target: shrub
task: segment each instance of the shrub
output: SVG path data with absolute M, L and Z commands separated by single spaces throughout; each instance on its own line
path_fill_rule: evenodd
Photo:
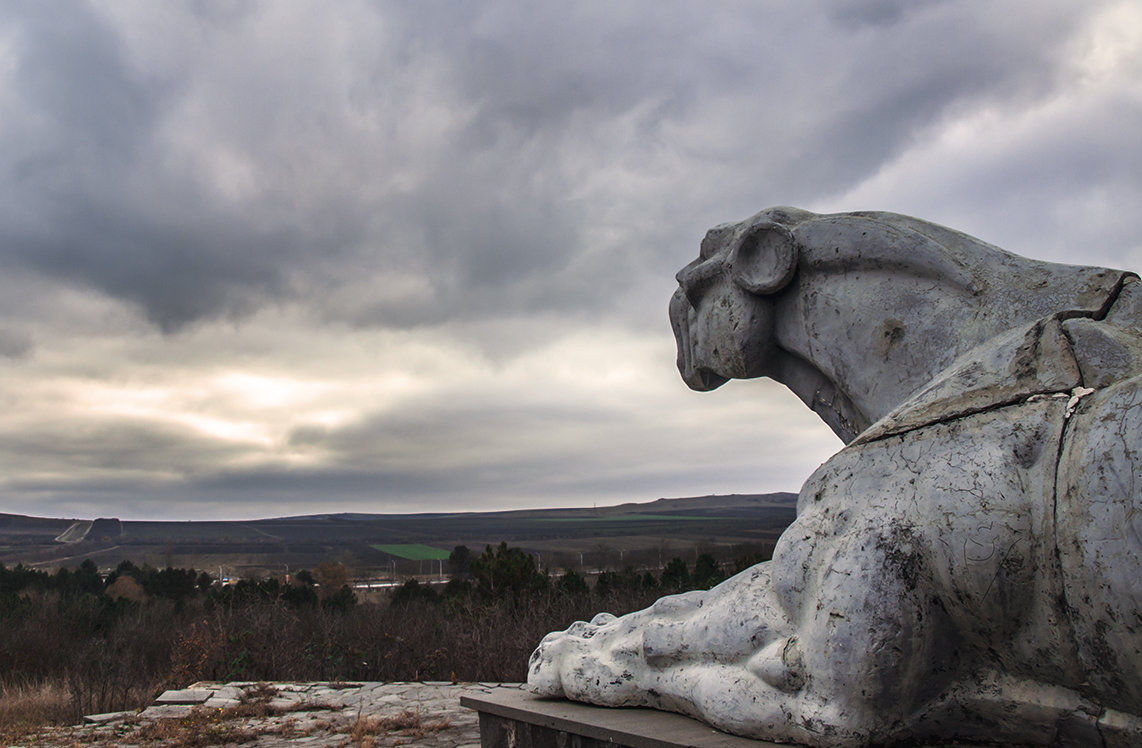
M 439 596 L 429 585 L 422 585 L 415 579 L 410 579 L 397 589 L 391 598 L 390 604 L 394 606 L 407 606 L 415 602 L 425 602 L 429 603 L 436 602 Z

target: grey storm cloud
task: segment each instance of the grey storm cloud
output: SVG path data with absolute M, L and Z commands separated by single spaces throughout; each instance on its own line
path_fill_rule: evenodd
M 121 481 L 123 475 L 136 471 L 161 473 L 170 466 L 177 465 L 189 474 L 212 469 L 223 459 L 239 456 L 245 451 L 238 445 L 224 445 L 215 440 L 193 437 L 178 429 L 122 418 L 73 429 L 73 424 L 46 421 L 35 428 L 22 430 L 19 434 L 7 434 L 0 438 L 0 449 L 9 454 L 35 455 L 39 462 L 54 461 L 58 466 L 107 472 L 98 482 L 108 479 L 116 483 Z M 81 489 L 90 476 L 72 481 L 60 478 L 58 486 L 66 485 L 72 490 Z
M 306 173 L 295 174 L 293 184 L 269 186 L 250 204 L 234 205 L 182 169 L 165 167 L 161 134 L 198 87 L 190 70 L 157 79 L 128 61 L 108 23 L 78 6 L 17 6 L 26 12 L 10 19 L 18 58 L 14 103 L 23 115 L 4 134 L 6 150 L 21 154 L 3 169 L 11 194 L 19 195 L 0 228 L 5 262 L 93 288 L 139 305 L 150 320 L 167 332 L 200 318 L 244 315 L 256 306 L 309 293 L 320 299 L 345 278 L 400 270 L 423 276 L 435 293 L 410 309 L 407 304 L 385 320 L 412 324 L 479 312 L 496 293 L 502 303 L 532 304 L 566 302 L 569 294 L 511 294 L 521 280 L 549 275 L 575 252 L 576 228 L 586 219 L 566 199 L 566 179 L 539 185 L 534 178 L 560 146 L 549 141 L 522 158 L 518 150 L 543 124 L 492 89 L 502 71 L 490 66 L 488 84 L 457 79 L 457 91 L 424 91 L 449 119 L 467 108 L 479 111 L 474 122 L 454 133 L 455 142 L 434 144 L 416 168 L 414 187 L 384 185 L 384 177 L 406 143 L 354 129 L 343 117 L 360 98 L 386 101 L 391 110 L 368 113 L 375 119 L 406 116 L 401 89 L 416 89 L 419 68 L 445 65 L 448 79 L 470 75 L 468 59 L 426 60 L 415 35 L 434 32 L 424 19 L 411 19 L 408 38 L 376 40 L 395 47 L 353 74 L 344 98 L 330 98 L 319 80 L 299 81 L 294 96 L 282 90 L 265 109 L 258 107 L 265 88 L 286 87 L 256 61 L 216 84 L 221 92 L 205 95 L 209 117 L 223 123 L 225 137 L 273 181 L 298 152 L 311 152 L 296 167 L 327 159 L 334 176 L 344 168 L 345 182 L 316 195 Z M 279 124 L 297 117 L 306 121 L 313 106 L 333 107 L 323 133 Z M 562 101 L 568 90 L 557 80 L 549 99 Z M 486 136 L 484 129 L 509 128 L 506 140 Z M 224 110 L 248 94 L 249 110 Z M 384 307 L 382 277 L 374 304 Z M 530 101 L 532 114 L 547 106 L 541 101 Z M 534 61 L 516 58 L 518 67 L 533 68 Z
M 960 103 L 1032 92 L 1051 78 L 1053 43 L 1076 18 L 1051 7 L 998 30 L 969 3 L 876 4 L 865 18 L 836 5 L 831 17 L 770 4 L 724 4 L 706 9 L 683 3 L 636 5 L 401 4 L 349 7 L 380 24 L 377 50 L 357 61 L 350 45 L 318 56 L 347 79 L 343 85 L 314 76 L 297 80 L 268 66 L 266 56 L 295 54 L 289 39 L 233 56 L 231 69 L 200 74 L 193 68 L 154 72 L 129 56 L 115 27 L 82 4 L 17 4 L 6 11 L 17 57 L 14 102 L 26 114 L 4 133 L 4 149 L 17 154 L 1 174 L 15 200 L 1 228 L 5 260 L 136 303 L 167 332 L 200 318 L 242 315 L 277 298 L 324 297 L 348 276 L 377 275 L 395 268 L 423 277 L 434 293 L 420 304 L 389 311 L 392 321 L 410 324 L 484 313 L 492 301 L 522 309 L 592 307 L 616 291 L 623 275 L 643 271 L 658 259 L 641 246 L 569 274 L 567 267 L 585 250 L 583 230 L 610 189 L 575 198 L 580 163 L 605 169 L 607 159 L 643 155 L 647 169 L 672 156 L 708 179 L 729 172 L 756 193 L 799 199 L 849 185 L 908 143 L 912 134 Z M 302 172 L 290 184 L 264 185 L 254 199 L 236 206 L 178 166 L 164 165 L 162 133 L 190 100 L 269 181 L 321 159 L 346 180 L 316 195 Z M 417 150 L 408 184 L 385 184 L 386 173 L 408 145 L 385 130 L 388 119 L 409 117 L 408 128 L 431 127 L 430 116 L 449 119 L 440 140 Z M 684 189 L 659 209 L 671 216 L 629 215 L 631 227 L 678 237 Z M 727 141 L 668 143 L 671 127 L 699 128 L 708 120 Z M 208 19 L 200 34 L 226 23 L 261 24 L 253 9 L 236 21 L 206 3 L 192 6 Z M 689 163 L 697 154 L 672 154 L 680 145 L 715 155 L 711 163 Z M 385 310 L 383 284 L 373 307 L 356 313 L 365 320 Z M 870 23 L 892 27 L 884 36 L 868 33 Z M 633 127 L 618 127 L 621 117 L 637 111 Z M 438 112 L 418 111 L 422 99 Z M 302 38 L 314 48 L 328 41 Z
M 26 508 L 35 496 L 62 508 L 113 505 L 182 516 L 195 501 L 223 512 L 263 513 L 264 501 L 325 491 L 353 506 L 431 496 L 437 502 L 580 500 L 734 490 L 793 489 L 835 444 L 819 424 L 790 420 L 797 404 L 751 383 L 692 400 L 674 374 L 665 307 L 677 269 L 691 259 L 706 228 L 780 203 L 822 211 L 876 209 L 915 213 L 1016 251 L 1058 261 L 1142 267 L 1137 201 L 1142 199 L 1142 16 L 1131 2 L 936 0 L 514 3 L 396 2 L 294 3 L 199 1 L 135 4 L 9 2 L 0 7 L 0 359 L 1 500 Z M 789 430 L 783 452 L 770 454 L 754 444 L 777 423 Z

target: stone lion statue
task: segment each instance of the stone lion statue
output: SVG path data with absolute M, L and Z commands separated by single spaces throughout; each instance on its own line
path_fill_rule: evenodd
M 604 613 L 546 637 L 531 658 L 528 683 L 534 693 L 614 706 L 646 706 L 688 714 L 734 734 L 813 746 L 857 746 L 955 740 L 1036 745 L 1142 745 L 1142 282 L 1132 273 L 1027 260 L 950 229 L 901 215 L 873 212 L 820 215 L 793 208 L 773 208 L 708 231 L 697 259 L 681 270 L 670 308 L 682 378 L 694 390 L 712 390 L 732 378 L 772 377 L 794 391 L 847 445 L 809 478 L 799 495 L 797 518 L 778 541 L 773 557 L 711 589 L 662 598 L 648 609 L 618 618 Z

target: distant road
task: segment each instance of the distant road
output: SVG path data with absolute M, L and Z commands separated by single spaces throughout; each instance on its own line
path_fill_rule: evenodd
M 83 561 L 88 559 L 90 554 L 85 553 L 58 558 L 54 558 L 50 561 L 46 562 L 36 562 L 28 564 L 31 567 L 40 569 L 45 568 L 54 568 L 71 564 L 77 565 Z M 116 550 L 121 547 L 117 545 L 102 549 L 103 552 L 108 552 Z

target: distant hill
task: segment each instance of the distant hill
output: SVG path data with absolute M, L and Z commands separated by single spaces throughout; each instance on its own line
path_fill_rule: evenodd
M 344 561 L 361 577 L 389 570 L 407 574 L 440 570 L 441 562 L 433 561 L 460 544 L 478 552 L 486 545 L 505 541 L 535 554 L 546 565 L 559 567 L 588 566 L 652 565 L 673 555 L 710 551 L 725 556 L 766 551 L 795 516 L 796 493 L 775 493 L 678 498 L 603 507 L 536 509 L 483 512 L 395 514 L 331 513 L 241 521 L 158 521 L 50 519 L 0 513 L 0 562 L 10 565 L 21 563 L 47 568 L 76 564 L 89 557 L 102 568 L 112 568 L 125 558 L 137 564 L 190 567 L 236 574 L 307 568 L 323 561 Z
M 66 530 L 76 520 L 64 519 L 50 519 L 20 515 L 0 513 L 0 536 L 58 534 Z

